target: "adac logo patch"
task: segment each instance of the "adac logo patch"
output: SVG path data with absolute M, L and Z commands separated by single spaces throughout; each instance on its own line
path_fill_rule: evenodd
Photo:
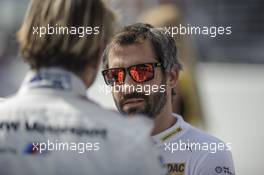
M 169 163 L 165 164 L 168 170 L 169 175 L 184 175 L 185 173 L 184 174 L 185 170 L 185 163 L 181 162 L 182 163 Z

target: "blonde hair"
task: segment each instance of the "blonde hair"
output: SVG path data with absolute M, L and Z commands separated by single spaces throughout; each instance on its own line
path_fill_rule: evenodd
M 38 69 L 42 67 L 47 67 L 58 66 L 77 73 L 82 72 L 88 64 L 94 65 L 99 63 L 100 52 L 108 41 L 112 34 L 114 29 L 114 15 L 101 0 L 32 0 L 21 27 L 17 34 L 17 38 L 20 45 L 21 53 L 23 57 L 33 69 Z M 99 33 L 87 35 L 81 38 L 78 34 L 48 35 L 41 36 L 33 34 L 33 27 L 43 27 L 52 26 L 69 27 L 67 28 L 76 27 L 74 28 L 84 27 L 99 28 Z

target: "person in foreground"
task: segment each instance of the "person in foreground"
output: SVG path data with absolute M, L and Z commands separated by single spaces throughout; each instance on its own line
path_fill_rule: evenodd
M 22 55 L 31 68 L 25 79 L 21 88 L 17 94 L 1 103 L 0 108 L 0 174 L 7 175 L 35 175 L 39 174 L 82 175 L 122 175 L 126 174 L 135 175 L 160 175 L 164 171 L 149 136 L 151 129 L 150 122 L 143 118 L 129 120 L 122 118 L 120 114 L 105 110 L 86 98 L 86 89 L 91 86 L 95 78 L 100 62 L 100 53 L 112 32 L 114 17 L 111 11 L 99 0 L 32 0 L 22 25 L 18 33 L 18 38 Z M 57 30 L 56 27 L 62 27 L 65 33 L 69 28 L 74 32 L 68 33 L 38 35 L 44 28 L 37 31 L 37 27 L 47 27 L 53 27 L 53 32 Z M 83 31 L 80 27 L 84 27 L 88 29 L 87 35 L 83 37 L 78 36 L 76 31 Z M 98 30 L 94 34 L 90 34 L 91 28 Z M 45 30 L 51 32 L 52 28 Z
M 103 57 L 104 70 L 101 72 L 107 85 L 112 86 L 112 94 L 116 105 L 119 111 L 123 114 L 127 114 L 128 117 L 132 117 L 136 114 L 143 114 L 149 118 L 154 120 L 155 125 L 151 135 L 162 157 L 164 165 L 166 166 L 170 174 L 201 175 L 234 175 L 235 173 L 231 152 L 230 151 L 231 147 L 230 142 L 226 144 L 220 140 L 193 127 L 184 121 L 182 117 L 172 112 L 172 90 L 176 85 L 181 67 L 177 57 L 177 50 L 173 38 L 165 33 L 163 30 L 154 28 L 148 24 L 138 23 L 123 27 L 115 36 L 107 46 L 104 52 Z

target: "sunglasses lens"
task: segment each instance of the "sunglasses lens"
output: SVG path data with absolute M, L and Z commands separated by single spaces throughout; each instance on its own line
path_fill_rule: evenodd
M 153 66 L 152 64 L 144 64 L 140 65 L 132 66 L 130 69 L 130 74 L 134 81 L 139 82 L 144 82 L 152 79 L 154 75 L 154 71 Z
M 118 69 L 111 69 L 103 71 L 103 75 L 107 84 L 110 85 L 114 86 L 112 85 L 116 84 L 122 84 L 124 80 L 125 73 L 123 69 L 122 69 L 116 68 Z

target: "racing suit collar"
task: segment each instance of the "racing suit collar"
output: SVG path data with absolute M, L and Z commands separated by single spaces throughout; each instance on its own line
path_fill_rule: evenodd
M 188 125 L 183 119 L 181 116 L 175 113 L 172 113 L 172 114 L 177 120 L 177 121 L 173 126 L 162 132 L 156 135 L 152 136 L 153 141 L 159 146 L 160 145 L 162 145 L 167 142 L 170 142 L 171 139 L 175 140 L 177 138 L 181 137 L 186 131 L 188 127 Z
M 30 70 L 27 74 L 25 78 L 19 91 L 19 94 L 26 92 L 32 89 L 49 89 L 68 92 L 69 93 L 77 95 L 86 96 L 86 89 L 87 89 L 84 83 L 78 76 L 71 72 L 60 68 L 53 67 L 51 68 L 42 68 L 37 71 L 33 70 Z

